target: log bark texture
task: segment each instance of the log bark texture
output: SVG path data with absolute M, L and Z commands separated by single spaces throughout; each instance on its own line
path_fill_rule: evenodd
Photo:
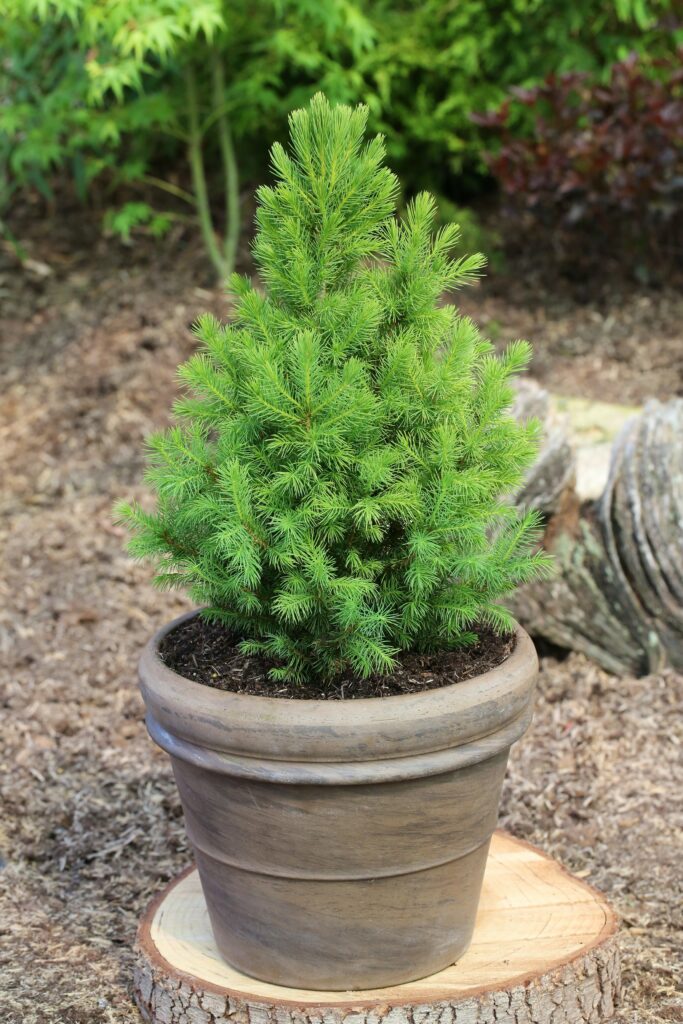
M 566 648 L 582 651 L 612 672 L 642 675 L 668 664 L 683 669 L 683 400 L 651 401 L 641 410 L 576 401 L 555 402 L 541 389 L 529 384 L 520 390 L 516 413 L 522 417 L 538 416 L 544 424 L 545 438 L 540 458 L 517 497 L 519 506 L 539 508 L 546 517 L 545 547 L 555 555 L 558 570 L 552 580 L 523 587 L 511 602 L 515 615 L 530 632 Z
M 428 1024 L 594 1024 L 611 1019 L 619 996 L 620 978 L 615 917 L 600 895 L 532 846 L 497 832 L 492 844 L 473 945 L 455 966 L 415 983 L 367 992 L 306 992 L 269 985 L 240 974 L 222 961 L 214 945 L 196 871 L 186 872 L 156 900 L 141 923 L 135 986 L 136 998 L 144 1018 L 151 1024 Z

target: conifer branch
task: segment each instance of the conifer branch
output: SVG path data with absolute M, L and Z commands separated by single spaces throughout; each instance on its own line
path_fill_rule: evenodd
M 233 278 L 235 308 L 230 328 L 203 316 L 195 329 L 204 349 L 179 370 L 187 396 L 175 406 L 180 423 L 150 441 L 150 481 L 159 493 L 157 512 L 150 515 L 131 508 L 121 516 L 132 531 L 131 551 L 157 563 L 160 585 L 185 585 L 246 651 L 271 659 L 273 680 L 327 678 L 349 669 L 361 676 L 390 671 L 398 651 L 450 649 L 473 641 L 478 624 L 506 630 L 512 621 L 500 602 L 517 584 L 548 572 L 548 557 L 537 551 L 538 523 L 534 516 L 520 516 L 504 499 L 521 481 L 538 445 L 538 428 L 511 420 L 512 378 L 528 363 L 529 346 L 516 342 L 498 357 L 473 323 L 439 301 L 442 290 L 471 281 L 484 264 L 480 255 L 453 261 L 450 254 L 458 233 L 449 227 L 434 235 L 434 203 L 426 194 L 415 198 L 402 222 L 395 217 L 397 182 L 383 163 L 383 140 L 364 141 L 367 110 L 332 106 L 320 95 L 290 118 L 291 147 L 273 146 L 274 185 L 260 189 L 254 254 L 265 286 L 265 296 L 241 278 Z M 212 234 L 209 212 L 201 209 L 201 130 L 196 110 L 191 119 L 199 212 Z

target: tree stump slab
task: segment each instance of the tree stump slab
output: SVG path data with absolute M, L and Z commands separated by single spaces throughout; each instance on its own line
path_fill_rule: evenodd
M 338 992 L 305 991 L 266 984 L 239 973 L 222 960 L 215 946 L 196 868 L 187 870 L 169 885 L 149 907 L 140 925 L 135 983 L 136 1000 L 145 1020 L 154 1024 L 574 1024 L 610 1020 L 619 995 L 620 977 L 615 916 L 602 896 L 531 845 L 498 831 L 492 840 L 473 943 L 456 965 L 420 981 L 378 990 Z

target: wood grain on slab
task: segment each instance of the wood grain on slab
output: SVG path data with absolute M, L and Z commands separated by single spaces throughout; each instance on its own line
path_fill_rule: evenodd
M 238 972 L 223 961 L 216 949 L 196 869 L 185 872 L 151 905 L 140 926 L 135 998 L 147 1019 L 155 1024 L 225 1024 L 228 1020 L 248 1024 L 422 1024 L 569 1024 L 609 1020 L 620 989 L 615 917 L 603 898 L 537 849 L 498 831 L 492 841 L 473 941 L 459 963 L 433 976 L 391 988 L 350 992 L 303 991 L 265 984 Z

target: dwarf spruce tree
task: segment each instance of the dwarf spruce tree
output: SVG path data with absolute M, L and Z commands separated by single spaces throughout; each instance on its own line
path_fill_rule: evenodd
M 545 570 L 545 556 L 532 552 L 537 523 L 533 513 L 520 517 L 506 498 L 520 482 L 537 449 L 537 426 L 511 418 L 511 378 L 528 363 L 529 345 L 516 341 L 498 358 L 471 321 L 438 300 L 444 290 L 469 281 L 484 264 L 481 256 L 450 260 L 457 229 L 450 225 L 433 236 L 434 202 L 428 194 L 417 196 L 402 222 L 395 218 L 396 177 L 383 165 L 383 140 L 364 142 L 365 108 L 333 107 L 319 94 L 307 108 L 291 115 L 291 153 L 277 143 L 271 152 L 276 185 L 259 189 L 255 255 L 265 290 L 234 278 L 235 311 L 229 326 L 203 316 L 195 327 L 203 348 L 179 370 L 187 395 L 176 404 L 177 425 L 151 438 L 149 479 L 159 496 L 155 513 L 124 504 L 119 514 L 133 530 L 132 553 L 155 561 L 159 587 L 183 587 L 250 652 L 270 658 L 274 679 L 329 678 L 349 668 L 361 676 L 390 671 L 398 651 L 442 651 L 473 641 L 477 624 L 508 630 L 512 621 L 499 602 L 514 586 Z

